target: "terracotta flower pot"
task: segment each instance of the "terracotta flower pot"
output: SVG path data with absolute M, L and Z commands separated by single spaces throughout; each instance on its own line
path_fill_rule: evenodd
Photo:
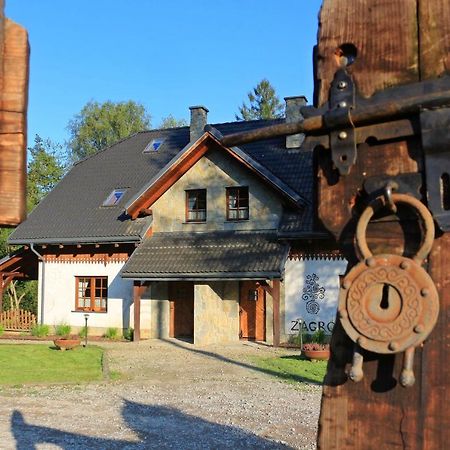
M 59 350 L 63 351 L 72 349 L 80 345 L 80 339 L 71 339 L 59 338 L 54 340 L 54 344 Z
M 307 350 L 303 349 L 302 352 L 306 357 L 312 360 L 328 360 L 330 356 L 330 351 L 329 349 L 321 350 Z

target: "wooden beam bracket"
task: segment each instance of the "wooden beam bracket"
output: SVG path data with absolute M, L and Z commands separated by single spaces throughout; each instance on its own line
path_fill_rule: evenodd
M 336 73 L 330 88 L 329 99 L 329 109 L 324 115 L 324 121 L 325 125 L 330 131 L 330 144 L 333 163 L 341 175 L 349 175 L 351 168 L 355 163 L 357 155 L 355 127 L 352 121 L 351 115 L 351 111 L 355 106 L 355 89 L 352 77 L 347 73 L 345 69 L 340 69 Z

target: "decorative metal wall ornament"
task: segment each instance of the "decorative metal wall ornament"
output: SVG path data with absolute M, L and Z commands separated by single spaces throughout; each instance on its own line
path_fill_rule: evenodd
M 390 354 L 405 351 L 404 363 L 400 381 L 401 385 L 405 387 L 413 385 L 415 380 L 412 368 L 415 347 L 421 344 L 430 333 L 436 324 L 439 310 L 438 292 L 432 279 L 421 266 L 430 251 L 434 240 L 434 225 L 432 216 L 426 207 L 418 200 L 409 195 L 388 193 L 388 198 L 378 198 L 369 205 L 359 219 L 356 235 L 356 248 L 363 259 L 343 278 L 338 309 L 342 326 L 348 335 L 356 343 L 352 368 L 349 375 L 353 381 L 360 381 L 363 377 L 362 365 L 363 359 L 360 348 L 377 353 Z M 365 235 L 369 221 L 377 210 L 387 205 L 395 212 L 397 203 L 404 203 L 417 210 L 423 222 L 425 233 L 422 245 L 416 254 L 411 258 L 390 254 L 373 255 L 368 247 Z
M 306 302 L 306 311 L 310 314 L 318 314 L 320 310 L 320 305 L 318 301 L 324 299 L 325 295 L 325 288 L 320 286 L 318 282 L 320 278 L 314 273 L 313 273 L 306 276 L 306 280 L 305 281 L 306 285 L 303 289 L 302 299 Z

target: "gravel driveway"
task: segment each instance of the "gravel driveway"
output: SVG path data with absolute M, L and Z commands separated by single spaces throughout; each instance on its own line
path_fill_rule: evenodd
M 227 347 L 200 347 L 174 340 L 164 342 L 152 340 L 135 343 L 102 343 L 106 350 L 107 367 L 122 374 L 120 381 L 80 385 L 32 386 L 0 389 L 0 449 L 7 449 L 181 449 L 284 449 L 288 448 L 314 449 L 320 403 L 321 387 L 313 385 L 294 385 L 279 381 L 267 374 L 251 368 L 253 355 L 265 356 L 290 352 L 245 342 Z

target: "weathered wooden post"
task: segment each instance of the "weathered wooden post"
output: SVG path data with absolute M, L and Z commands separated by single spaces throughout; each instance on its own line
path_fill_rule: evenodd
M 313 149 L 317 156 L 317 178 L 318 218 L 335 237 L 349 261 L 348 271 L 342 282 L 338 316 L 332 338 L 332 353 L 325 381 L 319 427 L 318 448 L 327 450 L 396 449 L 445 449 L 449 444 L 448 408 L 450 397 L 449 342 L 450 290 L 450 68 L 450 3 L 446 0 L 324 0 L 320 15 L 318 41 L 315 53 L 315 107 L 303 110 L 304 122 L 278 125 L 250 133 L 224 137 L 223 144 L 232 145 L 283 134 L 307 133 L 304 149 Z
M 4 17 L 4 1 L 0 0 L 0 226 L 17 226 L 26 216 L 26 119 L 28 95 L 29 50 L 27 33 L 24 28 Z
M 440 303 L 440 311 L 436 326 L 421 348 L 416 349 L 414 361 L 415 385 L 405 388 L 400 385 L 403 360 L 402 354 L 378 354 L 364 351 L 363 378 L 358 384 L 348 381 L 346 374 L 349 370 L 352 343 L 340 325 L 336 328 L 333 338 L 333 359 L 330 363 L 323 394 L 318 443 L 320 449 L 445 449 L 450 441 L 448 418 L 450 372 L 448 362 L 449 355 L 450 261 L 450 238 L 447 232 L 450 221 L 448 200 L 450 193 L 449 175 L 450 165 L 450 118 L 448 100 L 433 110 L 423 108 L 372 127 L 368 130 L 354 129 L 356 155 L 347 175 L 337 174 L 330 161 L 331 155 L 320 155 L 318 171 L 318 216 L 339 242 L 354 266 L 356 256 L 353 251 L 356 219 L 376 190 L 384 187 L 389 182 L 396 183 L 397 191 L 417 198 L 428 205 L 438 223 L 435 241 L 425 266 L 437 287 Z M 372 0 L 324 0 L 321 12 L 316 59 L 316 107 L 326 105 L 333 93 L 331 85 L 337 71 L 344 66 L 354 83 L 356 95 L 370 100 L 374 94 L 395 86 L 432 80 L 445 75 L 450 69 L 450 3 L 446 0 L 410 0 L 381 2 Z M 404 210 L 398 221 L 395 216 L 370 224 L 368 243 L 374 254 L 389 253 L 412 255 L 421 243 L 416 223 Z M 339 159 L 339 152 L 350 160 L 340 137 L 341 130 L 336 132 L 338 143 L 335 157 Z M 421 90 L 417 89 L 403 90 L 403 96 L 412 98 Z M 354 98 L 355 114 L 364 104 L 364 99 Z M 386 94 L 384 101 L 396 100 L 395 95 Z M 434 142 L 428 137 L 434 133 Z

